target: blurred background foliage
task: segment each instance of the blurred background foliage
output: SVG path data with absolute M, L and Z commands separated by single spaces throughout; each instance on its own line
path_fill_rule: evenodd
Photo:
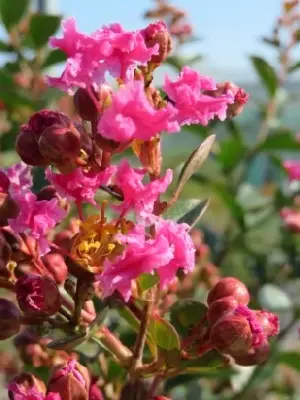
M 189 154 L 209 135 L 216 134 L 217 139 L 210 157 L 189 182 L 184 190 L 179 205 L 187 210 L 195 200 L 210 199 L 210 205 L 198 228 L 203 232 L 203 241 L 210 247 L 209 264 L 215 266 L 219 274 L 236 276 L 245 282 L 253 294 L 253 303 L 280 314 L 282 326 L 281 338 L 268 364 L 262 367 L 241 367 L 232 375 L 195 373 L 170 379 L 166 382 L 166 388 L 173 399 L 256 399 L 300 399 L 300 388 L 297 376 L 300 370 L 300 352 L 296 330 L 300 303 L 300 273 L 299 236 L 287 230 L 280 218 L 280 209 L 299 202 L 300 186 L 288 183 L 282 163 L 283 159 L 299 159 L 300 143 L 297 131 L 300 120 L 299 113 L 300 100 L 299 83 L 294 76 L 300 68 L 300 60 L 294 59 L 293 52 L 300 44 L 300 20 L 297 0 L 283 3 L 281 16 L 276 20 L 270 34 L 262 32 L 265 36 L 260 39 L 276 53 L 277 64 L 271 63 L 261 54 L 252 54 L 248 60 L 256 74 L 258 85 L 244 87 L 251 97 L 242 114 L 223 123 L 213 122 L 206 127 L 194 126 L 186 127 L 180 135 L 164 137 L 164 168 L 171 167 L 178 173 Z M 65 59 L 64 53 L 48 48 L 48 38 L 58 31 L 62 16 L 45 13 L 43 1 L 35 2 L 28 0 L 0 0 L 0 14 L 5 33 L 0 41 L 0 162 L 2 167 L 17 162 L 18 158 L 14 150 L 15 139 L 21 124 L 26 122 L 33 112 L 46 107 L 59 109 L 76 118 L 72 98 L 46 85 L 44 75 L 56 70 Z M 198 40 L 184 12 L 175 15 L 162 11 L 163 1 L 155 1 L 151 10 L 146 10 L 145 16 L 148 20 L 160 18 L 166 19 L 175 40 L 175 48 L 168 62 L 168 70 L 177 73 L 184 64 L 201 66 L 201 53 L 188 58 L 184 51 L 185 46 Z M 35 185 L 37 190 L 44 184 L 43 171 L 38 168 L 35 172 Z M 116 366 L 111 372 L 114 379 L 118 379 L 119 370 Z M 203 296 L 201 290 L 195 290 L 193 294 L 195 298 Z M 235 392 L 233 396 L 227 393 L 230 386 Z

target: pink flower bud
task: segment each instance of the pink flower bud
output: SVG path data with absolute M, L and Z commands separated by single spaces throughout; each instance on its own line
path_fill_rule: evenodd
M 69 252 L 71 249 L 72 243 L 72 239 L 74 235 L 74 234 L 71 230 L 67 229 L 68 230 L 65 230 L 56 234 L 55 236 L 54 243 L 59 247 Z
M 41 259 L 48 270 L 52 275 L 57 284 L 62 284 L 66 279 L 68 275 L 68 270 L 64 258 L 61 254 L 52 252 L 47 254 Z
M 17 334 L 20 330 L 21 320 L 21 314 L 19 310 L 16 305 L 12 302 L 8 300 L 4 299 L 0 299 L 0 340 L 4 340 L 12 336 Z
M 236 299 L 238 303 L 246 305 L 250 302 L 250 295 L 246 286 L 242 282 L 235 278 L 231 277 L 227 277 L 220 280 L 216 285 L 209 293 L 207 300 L 208 305 L 209 305 L 216 300 L 226 297 L 231 296 Z
M 19 212 L 19 207 L 17 203 L 13 200 L 9 194 L 4 193 L 0 193 L 0 226 L 7 226 L 8 224 L 8 220 L 11 218 L 15 218 L 18 216 Z
M 89 400 L 104 400 L 104 398 L 100 389 L 97 385 L 96 383 L 92 383 L 90 387 L 89 394 Z
M 22 125 L 21 130 L 17 138 L 16 143 L 16 150 L 21 159 L 28 165 L 37 166 L 45 166 L 49 163 L 48 160 L 43 157 L 40 152 L 37 140 L 33 132 L 29 129 L 28 125 Z
M 43 132 L 49 127 L 56 125 L 63 127 L 70 127 L 71 122 L 68 116 L 60 112 L 47 109 L 43 109 L 33 114 L 28 123 L 28 127 L 32 133 L 33 132 L 36 139 L 38 141 Z
M 246 318 L 242 316 L 230 316 L 225 315 L 224 317 L 219 319 L 212 327 L 210 333 L 210 340 L 214 348 L 218 350 L 219 352 L 231 355 L 233 356 L 247 353 L 252 345 L 252 332 L 249 324 Z
M 243 366 L 251 366 L 264 364 L 267 361 L 270 354 L 270 348 L 269 343 L 265 342 L 260 345 L 260 346 L 253 348 L 252 348 L 245 354 L 237 355 L 239 356 L 234 357 L 236 364 Z
M 159 45 L 159 49 L 158 54 L 151 56 L 151 62 L 156 64 L 160 64 L 164 62 L 167 58 L 172 49 L 171 38 L 165 23 L 162 20 L 157 22 L 149 25 L 141 31 L 144 37 L 146 45 L 149 48 L 156 46 L 154 45 Z
M 266 310 L 257 310 L 259 311 L 255 311 L 256 317 L 261 325 L 266 336 L 269 337 L 277 335 L 279 332 L 279 320 L 278 316 Z
M 19 375 L 9 382 L 8 391 L 9 399 L 14 400 L 23 400 L 27 399 L 42 400 L 45 398 L 46 391 L 46 387 L 44 383 L 40 379 L 29 373 L 24 372 Z
M 54 280 L 44 276 L 35 275 L 25 275 L 17 280 L 15 289 L 18 303 L 22 311 L 27 315 L 42 317 L 52 315 L 58 311 L 62 303 L 62 298 L 58 288 Z
M 65 127 L 57 125 L 53 125 L 50 127 L 46 128 L 40 137 L 38 143 L 40 152 L 44 158 L 46 158 L 53 162 L 61 163 L 65 160 L 72 160 L 76 158 L 80 153 L 81 144 L 80 141 L 80 135 L 73 125 L 73 127 Z
M 207 313 L 207 319 L 209 323 L 210 326 L 214 325 L 217 321 L 225 315 L 231 313 L 235 310 L 238 305 L 238 302 L 233 298 L 235 297 L 228 296 L 215 301 L 209 305 L 209 307 Z
M 76 398 L 79 400 L 88 400 L 89 396 L 90 378 L 88 370 L 80 364 L 75 361 L 77 360 L 71 360 L 66 363 L 62 365 L 55 367 L 49 381 L 48 390 L 54 392 L 59 393 L 62 399 L 67 400 L 74 400 L 74 393 L 76 393 Z

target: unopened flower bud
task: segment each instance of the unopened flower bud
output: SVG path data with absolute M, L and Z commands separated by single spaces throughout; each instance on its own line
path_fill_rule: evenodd
M 50 185 L 46 186 L 45 186 L 36 194 L 36 198 L 39 202 L 40 201 L 44 200 L 49 201 L 56 197 L 57 192 L 54 186 Z
M 74 399 L 74 395 L 76 392 L 76 398 L 79 400 L 88 400 L 89 397 L 90 379 L 88 370 L 80 364 L 75 360 L 71 360 L 66 363 L 62 365 L 55 367 L 49 381 L 48 389 L 49 391 L 59 393 L 62 399 L 66 400 L 70 400 Z
M 46 128 L 40 137 L 38 143 L 41 154 L 52 162 L 60 163 L 64 160 L 72 160 L 76 158 L 80 153 L 81 144 L 80 141 L 80 135 L 74 126 L 70 128 L 57 125 L 53 125 L 50 127 Z
M 61 127 L 70 127 L 71 121 L 68 116 L 60 112 L 47 109 L 42 109 L 32 115 L 28 123 L 28 127 L 34 134 L 37 141 L 38 141 L 43 132 L 49 127 L 54 126 L 52 125 L 57 125 Z
M 8 220 L 11 218 L 16 218 L 19 213 L 19 208 L 17 203 L 13 200 L 9 194 L 5 193 L 0 193 L 0 226 L 7 226 L 8 224 Z
M 234 358 L 236 363 L 237 364 L 243 366 L 251 366 L 264 364 L 267 361 L 270 354 L 270 348 L 269 343 L 265 342 L 260 345 L 260 346 L 253 348 L 250 349 L 246 354 L 242 354 L 237 356 Z
M 71 249 L 72 243 L 72 239 L 74 235 L 74 234 L 71 230 L 67 229 L 68 230 L 65 230 L 56 234 L 54 239 L 54 243 L 59 247 L 69 252 Z
M 29 373 L 24 372 L 19 375 L 9 382 L 8 391 L 9 399 L 13 400 L 26 399 L 44 399 L 46 392 L 46 387 L 44 383 L 40 379 Z
M 8 300 L 4 299 L 0 299 L 0 340 L 4 340 L 12 336 L 17 334 L 20 330 L 21 320 L 21 314 L 17 306 L 12 302 Z
M 106 103 L 109 99 L 112 92 L 111 86 L 106 85 L 101 85 L 97 93 L 92 87 L 90 93 L 87 89 L 79 88 L 74 95 L 74 102 L 75 108 L 80 117 L 84 120 L 91 121 L 95 121 L 98 119 L 99 115 Z
M 209 307 L 207 313 L 207 319 L 210 326 L 212 326 L 221 318 L 225 315 L 231 313 L 235 310 L 238 305 L 238 302 L 233 298 L 235 297 L 228 296 L 215 301 L 209 305 Z
M 50 162 L 46 159 L 41 155 L 36 137 L 34 133 L 29 129 L 28 125 L 21 125 L 21 129 L 16 141 L 16 150 L 21 159 L 27 164 L 33 166 L 45 166 Z
M 230 316 L 225 315 L 224 317 L 219 319 L 212 327 L 210 333 L 210 340 L 214 348 L 220 352 L 234 356 L 247 353 L 250 348 L 252 344 L 252 334 L 251 329 L 248 322 L 246 318 L 242 316 Z
M 20 235 L 16 234 L 12 231 L 7 228 L 6 228 L 2 230 L 2 234 L 4 238 L 9 245 L 11 249 L 11 260 L 17 262 L 31 260 L 32 256 L 29 252 L 28 248 L 25 244 Z M 27 239 L 32 247 L 33 249 L 35 246 L 35 239 L 31 237 L 28 237 Z
M 61 254 L 53 252 L 47 254 L 42 257 L 42 260 L 45 266 L 52 275 L 57 284 L 62 284 L 66 279 L 68 275 L 68 270 L 64 258 Z
M 17 280 L 15 289 L 18 303 L 21 310 L 27 315 L 41 317 L 52 315 L 58 311 L 62 303 L 62 298 L 58 288 L 54 280 L 44 276 L 35 275 L 25 275 Z
M 155 64 L 160 64 L 164 62 L 167 58 L 172 49 L 171 38 L 166 25 L 163 21 L 158 21 L 158 22 L 151 24 L 142 31 L 145 41 L 147 48 L 154 47 L 155 45 L 159 45 L 159 49 L 158 54 L 152 56 L 151 62 Z
M 2 272 L 6 267 L 6 266 L 10 259 L 12 253 L 11 248 L 5 239 L 4 235 L 0 232 L 0 274 L 2 277 Z
M 4 171 L 0 171 L 0 193 L 7 193 L 10 185 L 10 181 L 5 172 Z
M 104 398 L 100 389 L 95 382 L 91 384 L 89 392 L 89 400 L 104 400 Z
M 242 282 L 235 278 L 231 277 L 227 277 L 220 280 L 213 289 L 209 292 L 207 300 L 208 305 L 217 300 L 225 297 L 232 296 L 238 303 L 246 305 L 250 302 L 250 295 L 246 286 Z

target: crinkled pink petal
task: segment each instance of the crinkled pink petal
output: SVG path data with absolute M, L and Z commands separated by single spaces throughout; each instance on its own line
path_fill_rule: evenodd
M 300 161 L 298 161 L 288 160 L 283 163 L 283 165 L 287 172 L 290 181 L 296 181 L 300 180 Z
M 221 120 L 225 119 L 228 105 L 234 103 L 234 97 L 233 93 L 229 92 L 218 97 L 214 97 L 203 94 L 203 91 L 216 89 L 216 84 L 212 79 L 201 75 L 197 72 L 186 66 L 183 69 L 177 80 L 172 82 L 167 76 L 163 87 L 169 98 L 174 104 L 174 106 L 178 112 L 175 116 L 175 120 L 181 125 L 197 123 L 203 125 L 207 125 L 210 120 L 217 117 Z
M 8 391 L 12 393 L 13 395 L 13 399 L 16 400 L 60 400 L 60 396 L 55 398 L 56 397 L 45 397 L 45 395 L 41 392 L 40 392 L 35 388 L 27 388 L 23 387 L 13 380 L 9 383 L 8 387 Z
M 77 168 L 68 174 L 55 173 L 49 168 L 46 169 L 46 177 L 49 182 L 54 185 L 59 194 L 63 197 L 67 197 L 79 203 L 87 202 L 95 204 L 94 198 L 95 194 L 101 185 L 107 184 L 116 170 L 116 167 L 111 166 L 100 172 L 95 172 L 91 171 L 87 173 L 83 172 L 81 168 Z
M 153 54 L 157 54 L 158 50 L 157 46 L 151 48 L 147 48 L 143 36 L 139 31 L 133 32 L 125 32 L 119 24 L 114 24 L 104 27 L 89 35 L 77 31 L 74 19 L 68 19 L 62 22 L 63 32 L 63 38 L 50 38 L 50 45 L 60 49 L 67 54 L 67 61 L 66 66 L 61 76 L 57 78 L 48 77 L 48 83 L 61 89 L 73 92 L 76 87 L 84 87 L 98 85 L 104 82 L 105 78 L 105 73 L 109 72 L 112 76 L 120 78 L 126 81 L 133 78 L 133 72 L 136 65 L 145 65 L 151 58 Z
M 116 93 L 112 95 L 112 100 L 111 104 L 104 112 L 98 124 L 98 132 L 106 138 L 119 142 L 127 142 L 136 139 L 147 141 L 164 131 L 171 133 L 179 131 L 179 126 L 174 119 L 177 112 L 174 107 L 169 104 L 164 108 L 157 110 L 149 102 L 145 94 L 143 81 L 133 81 L 120 88 Z
M 145 169 L 135 169 L 131 167 L 127 160 L 123 160 L 119 165 L 115 178 L 115 182 L 121 190 L 124 198 L 122 204 L 114 207 L 123 214 L 133 209 L 139 218 L 145 218 L 153 212 L 154 203 L 158 198 L 160 194 L 165 192 L 172 180 L 172 170 L 167 170 L 165 176 L 161 178 L 145 184 L 142 182 L 145 175 Z
M 174 278 L 179 268 L 183 269 L 185 273 L 192 271 L 195 264 L 195 249 L 194 244 L 188 232 L 189 228 L 188 224 L 179 224 L 170 220 L 164 220 L 159 217 L 155 223 L 156 227 L 156 237 L 163 237 L 167 239 L 171 248 L 173 249 L 173 257 L 167 264 L 159 266 L 156 270 L 160 278 L 160 284 L 161 288 L 165 288 Z
M 257 347 L 264 343 L 267 337 L 264 331 L 263 327 L 257 317 L 255 312 L 247 307 L 247 306 L 242 305 L 238 305 L 234 312 L 234 314 L 243 316 L 247 319 L 253 336 L 252 337 L 252 345 L 253 347 Z
M 55 227 L 57 223 L 61 221 L 66 216 L 66 211 L 59 207 L 57 199 L 54 198 L 49 201 L 44 200 L 40 201 L 36 201 L 36 196 L 31 192 L 26 192 L 14 197 L 18 203 L 19 209 L 19 215 L 15 218 L 9 219 L 9 225 L 15 233 L 25 233 L 29 234 L 38 241 L 41 254 L 44 254 L 50 250 L 46 236 L 49 230 Z
M 32 168 L 22 162 L 13 165 L 6 169 L 0 169 L 0 191 L 7 192 L 9 191 L 10 194 L 13 198 L 15 193 L 17 194 L 21 191 L 23 192 L 29 190 L 32 185 Z
M 103 291 L 104 297 L 111 295 L 116 289 L 124 298 L 127 302 L 131 294 L 131 282 L 143 273 L 153 273 L 155 269 L 161 265 L 166 265 L 173 258 L 173 251 L 170 247 L 167 239 L 162 236 L 147 240 L 145 238 L 145 228 L 142 226 L 136 226 L 133 231 L 126 235 L 119 235 L 120 242 L 127 245 L 124 253 L 112 262 L 108 261 L 105 262 L 104 271 L 99 277 Z

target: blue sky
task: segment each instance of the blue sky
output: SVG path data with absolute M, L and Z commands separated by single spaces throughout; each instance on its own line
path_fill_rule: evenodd
M 280 14 L 281 0 L 172 0 L 172 3 L 187 10 L 196 33 L 203 39 L 186 50 L 192 53 L 201 52 L 205 56 L 204 60 L 199 66 L 203 72 L 216 74 L 218 79 L 253 80 L 254 76 L 250 64 L 247 59 L 248 54 L 258 54 L 267 57 L 270 61 L 274 60 L 274 52 L 265 45 L 261 44 L 259 40 L 260 36 L 267 33 L 271 30 L 274 19 Z M 145 23 L 142 16 L 144 11 L 152 6 L 153 0 L 50 0 L 57 4 L 58 10 L 66 16 L 74 16 L 78 23 L 79 28 L 87 32 L 97 29 L 100 25 L 118 21 L 127 29 L 134 29 L 143 27 Z

